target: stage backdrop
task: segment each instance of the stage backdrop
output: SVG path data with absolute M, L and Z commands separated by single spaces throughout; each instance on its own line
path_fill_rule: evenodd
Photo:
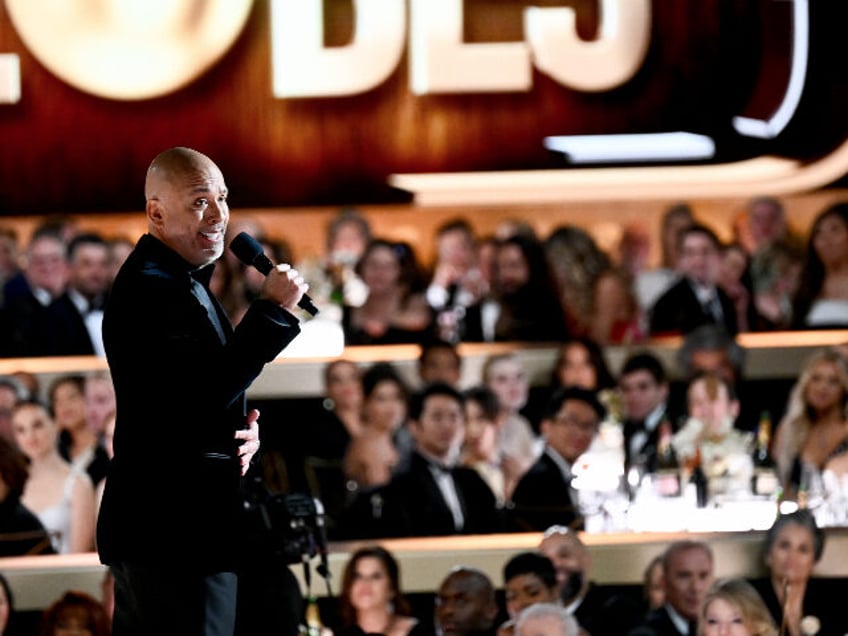
M 143 176 L 151 157 L 170 145 L 189 145 L 211 155 L 225 171 L 235 207 L 251 208 L 403 202 L 409 195 L 387 185 L 392 173 L 413 173 L 568 168 L 566 159 L 542 146 L 545 136 L 687 131 L 709 136 L 716 144 L 715 156 L 703 163 L 735 161 L 766 154 L 808 161 L 828 154 L 848 137 L 848 79 L 844 70 L 845 2 L 750 0 L 328 0 L 8 0 L 0 5 L 0 54 L 0 117 L 0 214 L 140 210 Z M 765 120 L 785 101 L 792 74 L 794 32 L 804 25 L 809 36 L 801 97 L 780 134 L 758 138 L 739 134 L 731 122 L 738 115 Z M 526 15 L 528 7 L 570 10 L 576 21 L 571 38 L 560 13 Z M 554 54 L 565 40 L 588 61 L 583 69 Z M 294 84 L 325 95 L 288 96 Z M 315 51 L 314 38 L 323 29 L 322 51 Z M 810 24 L 798 23 L 799 5 Z M 630 22 L 614 24 L 616 14 Z

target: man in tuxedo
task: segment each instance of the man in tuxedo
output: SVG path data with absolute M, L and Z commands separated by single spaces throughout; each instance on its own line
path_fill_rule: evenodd
M 659 424 L 663 418 L 668 418 L 674 430 L 675 424 L 674 419 L 669 416 L 667 401 L 669 393 L 669 384 L 665 369 L 660 360 L 650 352 L 641 352 L 632 355 L 623 363 L 618 382 L 621 391 L 625 418 L 623 427 L 624 439 L 625 465 L 638 464 L 650 471 L 655 466 L 657 449 Z
M 444 636 L 495 636 L 496 620 L 499 614 L 494 585 L 487 575 L 478 569 L 462 566 L 458 566 L 453 568 L 440 584 L 436 597 L 435 619 L 438 633 Z
M 539 552 L 550 559 L 556 571 L 559 596 L 567 612 L 575 618 L 585 634 L 592 636 L 603 636 L 609 634 L 624 634 L 640 622 L 642 612 L 639 605 L 624 595 L 615 594 L 592 581 L 590 576 L 591 555 L 575 531 L 563 526 L 552 526 L 546 530 L 538 548 Z
M 606 411 L 594 392 L 578 387 L 568 387 L 559 390 L 551 398 L 542 416 L 540 430 L 545 442 L 545 448 L 541 456 L 520 479 L 512 495 L 512 512 L 515 529 L 521 531 L 542 531 L 553 525 L 562 525 L 579 528 L 583 523 L 571 485 L 573 462 L 588 449 L 596 435 Z
M 465 420 L 463 395 L 456 389 L 445 383 L 431 383 L 418 392 L 410 399 L 408 427 L 415 443 L 408 467 L 398 472 L 382 490 L 382 518 L 370 520 L 376 536 L 435 536 L 461 534 L 479 534 L 503 531 L 502 513 L 498 506 L 493 492 L 474 469 L 453 465 L 457 454 L 455 447 Z
M 665 604 L 648 614 L 640 626 L 629 632 L 629 636 L 696 636 L 699 611 L 708 591 L 714 580 L 714 562 L 711 549 L 706 543 L 688 540 L 683 540 L 670 544 L 663 556 L 663 584 L 665 595 Z
M 109 244 L 97 233 L 86 233 L 75 236 L 68 245 L 69 278 L 65 291 L 48 307 L 49 341 L 49 355 L 105 355 L 102 334 L 103 309 L 107 290 L 110 283 Z
M 735 335 L 738 330 L 735 308 L 729 297 L 717 285 L 721 256 L 721 242 L 713 231 L 706 226 L 695 224 L 683 230 L 679 237 L 681 279 L 665 292 L 656 302 L 651 310 L 649 330 L 651 335 L 685 334 L 704 324 L 720 324 L 728 334 Z

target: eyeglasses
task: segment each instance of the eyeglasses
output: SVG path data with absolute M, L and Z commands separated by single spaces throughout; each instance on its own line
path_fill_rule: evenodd
M 599 428 L 599 423 L 596 419 L 588 420 L 581 420 L 573 414 L 568 413 L 559 415 L 551 420 L 554 424 L 566 426 L 580 431 L 586 433 L 595 433 Z

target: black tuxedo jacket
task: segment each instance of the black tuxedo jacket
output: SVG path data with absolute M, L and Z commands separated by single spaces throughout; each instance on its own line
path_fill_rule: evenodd
M 48 331 L 47 335 L 48 349 L 48 355 L 62 356 L 67 355 L 95 355 L 94 347 L 83 317 L 69 295 L 65 292 L 50 304 L 47 311 Z
M 643 617 L 641 608 L 639 604 L 625 595 L 612 593 L 603 586 L 590 582 L 586 595 L 574 612 L 574 617 L 582 628 L 592 636 L 618 636 L 626 634 L 634 627 L 639 624 Z
M 639 450 L 639 454 L 643 456 L 646 466 L 650 470 L 655 469 L 658 442 L 659 428 L 659 421 L 652 431 L 648 432 L 646 439 Z M 645 423 L 629 419 L 624 421 L 623 426 L 625 461 L 625 466 L 629 466 L 636 458 L 631 456 L 630 443 L 635 433 L 643 428 Z M 675 417 L 671 416 L 667 407 L 664 407 L 664 412 L 660 419 L 667 416 L 672 428 L 672 432 L 676 432 L 679 428 Z
M 475 470 L 465 467 L 456 467 L 451 471 L 458 496 L 463 510 L 464 524 L 460 531 L 456 530 L 452 514 L 439 489 L 426 459 L 414 450 L 411 455 L 408 468 L 397 474 L 382 491 L 383 506 L 382 517 L 373 525 L 376 536 L 391 537 L 414 536 L 439 536 L 459 534 L 482 534 L 500 532 L 504 529 L 502 513 L 491 490 Z
M 543 531 L 554 524 L 576 527 L 582 527 L 582 518 L 576 505 L 572 499 L 569 485 L 554 460 L 545 452 L 521 478 L 516 486 L 511 499 L 511 512 L 513 529 L 519 531 Z
M 18 273 L 3 285 L 2 302 L 0 309 L 0 357 L 29 357 L 50 355 L 47 341 L 48 309 L 37 300 L 28 281 L 22 273 Z
M 717 324 L 713 316 L 705 311 L 698 299 L 690 283 L 689 279 L 684 277 L 665 292 L 655 303 L 650 313 L 650 326 L 649 330 L 651 335 L 677 334 L 686 334 L 705 324 Z M 721 289 L 716 289 L 717 294 L 722 310 L 724 320 L 722 325 L 729 335 L 735 335 L 738 330 L 735 309 L 731 301 Z
M 107 358 L 116 393 L 117 413 L 113 459 L 106 482 L 98 523 L 97 544 L 101 561 L 155 565 L 168 564 L 210 572 L 234 570 L 241 531 L 240 462 L 236 455 L 235 430 L 245 427 L 245 391 L 265 366 L 299 333 L 298 319 L 270 301 L 255 300 L 235 331 L 213 298 L 226 337 L 223 343 L 208 313 L 193 292 L 192 266 L 150 234 L 142 237 L 117 276 L 104 315 L 103 332 Z M 211 277 L 211 266 L 199 273 Z

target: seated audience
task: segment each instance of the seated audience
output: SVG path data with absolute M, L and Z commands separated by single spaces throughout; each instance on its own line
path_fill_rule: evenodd
M 20 271 L 19 239 L 17 230 L 10 225 L 2 225 L 0 228 L 0 304 L 2 304 L 2 286 Z
M 734 423 L 739 411 L 739 406 L 732 385 L 716 374 L 706 373 L 696 376 L 690 383 L 687 394 L 689 417 L 684 426 L 673 436 L 672 445 L 684 466 L 689 466 L 699 457 L 702 468 L 708 480 L 708 491 L 710 497 L 720 494 L 746 495 L 750 493 L 753 470 L 750 435 L 734 428 Z
M 391 552 L 379 546 L 366 546 L 355 551 L 345 565 L 340 596 L 341 626 L 333 632 L 338 636 L 363 636 L 367 634 L 380 634 L 384 636 L 415 636 L 426 633 L 416 618 L 410 616 L 410 608 L 402 592 L 399 565 Z
M 19 400 L 30 398 L 27 392 L 24 388 L 16 379 L 11 376 L 0 376 L 0 437 L 10 441 L 13 440 L 11 420 L 12 411 Z
M 577 636 L 581 633 L 576 622 L 565 609 L 554 603 L 537 603 L 523 610 L 518 616 L 515 623 L 515 636 Z
M 758 593 L 749 583 L 741 579 L 726 579 L 716 581 L 707 594 L 703 604 L 699 620 L 699 629 L 698 636 L 723 636 L 729 634 L 741 636 L 777 636 L 778 632 L 774 622 Z
M 479 304 L 488 292 L 488 285 L 477 266 L 476 239 L 471 225 L 465 219 L 452 219 L 439 226 L 436 231 L 436 260 L 426 293 L 427 300 L 436 317 L 436 331 L 439 338 L 448 342 L 458 342 L 465 339 L 465 315 L 468 307 Z
M 644 571 L 643 580 L 643 592 L 642 597 L 645 607 L 645 613 L 655 610 L 663 605 L 665 599 L 663 583 L 662 579 L 663 575 L 663 558 L 661 554 L 652 559 L 646 567 Z
M 642 338 L 641 313 L 629 279 L 624 272 L 615 267 L 606 253 L 600 249 L 589 233 L 573 224 L 556 227 L 548 236 L 544 244 L 545 253 L 554 277 L 568 332 L 588 337 L 601 344 L 637 341 Z
M 109 636 L 111 632 L 111 626 L 105 609 L 99 601 L 85 592 L 71 590 L 65 593 L 45 610 L 41 620 L 40 636 L 66 636 L 70 634 L 81 634 L 93 636 Z
M 793 329 L 808 329 L 845 328 L 848 324 L 848 202 L 840 202 L 827 207 L 814 220 L 808 235 L 808 240 L 797 292 L 793 304 Z
M 680 235 L 680 259 L 679 264 L 682 276 L 680 280 L 669 288 L 656 302 L 650 312 L 650 332 L 652 336 L 685 334 L 704 324 L 713 324 L 721 326 L 732 336 L 738 332 L 735 308 L 725 292 L 717 286 L 720 262 L 721 242 L 712 230 L 705 226 L 696 224 L 685 228 Z
M 397 450 L 399 458 L 398 469 L 407 465 L 413 442 L 407 423 L 410 394 L 410 388 L 393 365 L 387 362 L 376 362 L 367 368 L 362 375 L 363 402 L 362 407 L 362 435 L 373 435 L 385 437 L 390 440 Z
M 485 359 L 482 370 L 482 381 L 497 397 L 501 413 L 499 420 L 498 447 L 502 455 L 516 465 L 516 470 L 520 474 L 527 470 L 537 457 L 540 451 L 540 445 L 531 424 L 521 411 L 527 406 L 529 393 L 529 380 L 524 364 L 515 352 L 490 355 Z
M 573 463 L 589 448 L 605 415 L 605 410 L 594 392 L 576 387 L 564 388 L 552 397 L 542 419 L 541 430 L 545 443 L 544 451 L 538 460 L 519 480 L 512 497 L 512 512 L 516 528 L 525 531 L 537 530 L 542 531 L 553 525 L 562 525 L 577 528 L 582 527 L 583 522 L 576 495 L 571 486 Z
M 114 388 L 111 377 L 108 371 L 95 371 L 85 376 L 84 390 L 86 419 L 89 427 L 96 436 L 102 436 L 107 418 L 115 412 L 116 405 Z
M 86 472 L 94 486 L 98 485 L 108 471 L 109 459 L 101 443 L 98 433 L 89 423 L 85 393 L 86 378 L 82 375 L 61 375 L 54 380 L 49 389 L 50 406 L 56 423 L 60 429 L 59 452 L 76 469 Z
M 85 473 L 74 469 L 58 452 L 58 427 L 45 407 L 35 402 L 20 402 L 13 413 L 13 426 L 15 441 L 30 463 L 29 476 L 25 484 L 21 502 L 36 515 L 52 537 L 56 551 L 62 553 L 91 552 L 94 547 L 95 495 L 91 481 Z
M 437 632 L 443 636 L 494 636 L 499 609 L 493 584 L 487 575 L 478 569 L 464 566 L 455 566 L 441 582 L 437 591 L 435 605 L 435 620 Z
M 39 519 L 20 502 L 28 476 L 28 468 L 26 459 L 12 443 L 4 438 L 0 437 L 0 557 L 19 556 L 33 554 L 50 554 L 54 552 L 49 534 Z M 0 634 L 7 633 L 0 628 Z
M 815 566 L 820 560 L 824 551 L 825 536 L 809 510 L 801 509 L 792 513 L 779 515 L 767 533 L 763 548 L 768 575 L 751 581 L 765 603 L 771 616 L 784 633 L 790 636 L 802 636 L 808 633 L 817 633 L 823 636 L 848 633 L 848 617 L 840 606 L 834 604 L 831 599 L 832 591 L 814 573 Z M 805 623 L 813 616 L 820 626 L 819 632 L 804 631 Z
M 486 387 L 481 385 L 464 391 L 466 419 L 459 463 L 475 469 L 491 489 L 500 504 L 508 500 L 520 474 L 520 466 L 508 457 L 504 457 L 497 445 L 497 438 L 501 413 L 496 394 Z
M 806 362 L 797 381 L 790 394 L 785 415 L 778 426 L 773 443 L 773 453 L 785 494 L 789 497 L 794 496 L 801 487 L 808 489 L 819 477 L 820 472 L 829 460 L 845 452 L 848 447 L 848 368 L 843 358 L 835 351 L 826 349 L 815 352 Z
M 508 559 L 503 568 L 503 582 L 508 619 L 497 629 L 498 636 L 509 636 L 515 633 L 515 622 L 521 611 L 537 603 L 551 603 L 561 605 L 558 593 L 556 573 L 552 562 L 545 556 L 535 552 L 521 552 Z
M 359 367 L 353 360 L 337 359 L 326 364 L 323 369 L 323 396 L 318 413 L 314 418 L 310 418 L 310 433 L 305 436 L 303 452 L 304 456 L 341 461 L 351 440 L 361 434 L 365 428 L 362 412 L 364 400 L 362 374 Z
M 703 603 L 714 577 L 714 567 L 712 551 L 706 543 L 687 540 L 673 542 L 666 550 L 663 557 L 663 584 L 665 600 L 661 607 L 649 613 L 640 625 L 629 632 L 630 636 L 691 636 L 698 633 L 698 621 Z
M 408 467 L 395 475 L 387 486 L 379 490 L 381 506 L 379 519 L 374 515 L 359 519 L 358 527 L 363 529 L 367 536 L 377 537 L 430 536 L 462 534 L 481 534 L 503 531 L 502 515 L 494 494 L 474 469 L 456 465 L 458 435 L 464 424 L 464 400 L 462 394 L 448 385 L 435 383 L 427 386 L 414 395 L 410 403 L 409 428 L 414 440 L 414 447 Z M 373 506 L 367 511 L 374 513 Z
M 431 338 L 432 316 L 422 289 L 421 276 L 415 254 L 408 244 L 396 243 L 383 239 L 372 239 L 357 266 L 357 270 L 368 290 L 366 300 L 359 306 L 345 305 L 342 321 L 346 345 L 363 345 L 417 343 Z
M 663 419 L 667 419 L 675 431 L 676 419 L 669 411 L 668 401 L 669 393 L 669 382 L 664 365 L 654 354 L 647 351 L 641 351 L 630 355 L 623 363 L 619 376 L 619 386 L 624 420 L 623 425 L 623 441 L 626 467 L 633 465 L 641 467 L 650 472 L 654 471 L 656 466 L 659 425 Z
M 613 593 L 593 581 L 590 574 L 591 562 L 591 555 L 577 533 L 564 526 L 552 526 L 546 530 L 539 545 L 539 552 L 550 559 L 554 565 L 557 575 L 558 597 L 568 613 L 574 617 L 579 625 L 583 634 L 594 636 L 601 636 L 607 634 L 623 634 L 636 625 L 641 617 L 639 605 L 625 596 Z
M 645 270 L 638 274 L 634 282 L 634 289 L 641 311 L 647 314 L 654 305 L 659 297 L 680 278 L 679 263 L 680 258 L 679 237 L 681 231 L 695 222 L 693 211 L 687 203 L 676 203 L 667 208 L 662 215 L 660 231 L 660 242 L 661 260 L 658 267 Z
M 494 257 L 494 267 L 491 296 L 496 301 L 497 315 L 482 313 L 483 304 L 468 309 L 466 324 L 466 341 L 489 341 L 558 342 L 568 334 L 562 307 L 559 302 L 556 282 L 551 273 L 542 245 L 538 240 L 523 236 L 515 235 L 498 243 Z
M 763 328 L 754 299 L 754 294 L 749 255 L 740 243 L 730 243 L 722 246 L 721 251 L 721 258 L 717 280 L 718 287 L 723 290 L 731 302 L 735 310 L 738 332 L 761 331 Z
M 418 361 L 418 373 L 421 383 L 425 385 L 432 382 L 445 382 L 459 389 L 460 385 L 462 366 L 462 359 L 455 345 L 443 340 L 435 340 L 430 342 L 422 343 Z

